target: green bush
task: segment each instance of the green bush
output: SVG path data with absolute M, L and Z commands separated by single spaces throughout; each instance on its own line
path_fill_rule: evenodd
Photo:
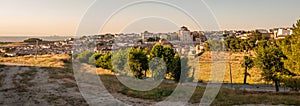
M 89 56 L 89 60 L 88 63 L 92 65 L 97 65 L 95 64 L 97 59 L 98 59 L 102 56 L 104 55 L 100 53 L 97 53 L 93 54 L 90 58 Z
M 77 60 L 82 63 L 88 63 L 89 62 L 89 58 L 95 53 L 92 51 L 88 51 L 90 50 L 86 51 L 85 51 L 80 54 L 76 57 L 76 61 Z
M 104 69 L 108 69 L 111 70 L 112 68 L 111 60 L 112 54 L 110 53 L 106 53 L 104 54 L 96 54 L 95 57 L 95 61 L 96 59 L 95 63 L 96 67 L 100 67 Z

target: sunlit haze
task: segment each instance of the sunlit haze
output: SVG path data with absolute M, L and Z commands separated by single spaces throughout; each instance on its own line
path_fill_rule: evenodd
M 83 15 L 84 15 L 88 8 L 95 0 L 21 0 L 0 0 L 0 14 L 1 18 L 0 23 L 0 36 L 51 36 L 55 35 L 64 36 L 69 36 L 74 35 Z M 300 14 L 296 12 L 300 10 L 299 6 L 300 2 L 299 0 L 204 0 L 210 8 L 216 17 L 216 18 L 219 23 L 221 30 L 230 30 L 239 29 L 243 30 L 262 29 L 266 29 L 278 27 L 290 27 L 294 22 L 300 18 Z M 129 32 L 138 33 L 143 30 L 148 30 L 152 32 L 168 32 L 177 31 L 180 26 L 186 26 L 193 30 L 202 30 L 197 28 L 184 18 L 179 22 L 171 22 L 167 20 L 158 18 L 150 19 L 144 18 L 132 23 L 122 22 L 114 23 L 108 23 L 110 27 L 102 29 L 104 30 L 100 33 L 119 33 L 121 29 L 125 33 Z M 133 8 L 126 11 L 136 11 L 126 15 L 132 15 L 132 13 L 136 13 L 144 11 L 148 11 L 149 7 L 145 6 L 140 6 L 137 8 Z M 167 11 L 160 11 L 162 7 L 156 7 L 151 11 L 158 13 L 163 13 Z M 173 11 L 169 11 L 172 13 L 172 17 L 181 17 Z M 184 8 L 192 8 L 198 6 L 197 4 L 191 4 L 190 7 L 181 7 Z M 128 25 L 128 28 L 122 28 L 117 24 Z M 189 1 L 185 1 L 181 3 L 189 3 Z M 198 13 L 189 13 L 193 15 Z M 169 0 L 163 0 L 167 2 Z M 151 23 L 148 25 L 144 24 Z

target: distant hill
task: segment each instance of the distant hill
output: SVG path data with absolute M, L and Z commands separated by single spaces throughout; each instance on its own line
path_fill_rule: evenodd
M 24 42 L 29 43 L 35 42 L 40 41 L 38 42 L 44 41 L 42 39 L 38 38 L 31 38 L 24 40 Z

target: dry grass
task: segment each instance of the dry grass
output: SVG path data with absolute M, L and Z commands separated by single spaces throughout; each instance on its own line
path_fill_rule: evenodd
M 241 64 L 243 60 L 243 56 L 248 55 L 244 53 L 236 53 L 232 55 L 229 63 L 229 55 L 227 55 L 226 60 L 227 61 L 220 64 L 226 64 L 226 67 L 224 79 L 223 83 L 230 83 L 230 70 L 229 66 L 231 61 L 231 66 L 233 83 L 243 83 L 244 74 L 244 69 L 241 65 Z M 200 65 L 199 80 L 206 82 L 208 82 L 210 79 L 212 69 L 211 54 L 210 52 L 205 52 L 200 58 Z M 249 77 L 247 77 L 247 83 L 252 84 L 265 84 L 266 82 L 262 79 L 261 75 L 261 71 L 259 68 L 255 67 L 251 68 L 253 69 L 248 70 L 248 74 L 249 72 L 251 76 Z
M 281 104 L 290 105 L 300 105 L 300 93 L 285 93 L 263 92 L 254 92 L 239 90 L 233 90 L 225 88 L 221 88 L 220 92 L 219 93 L 213 102 L 212 105 L 223 106 L 240 105 L 247 104 L 256 104 L 277 105 Z M 128 96 L 138 98 L 159 101 L 163 100 L 171 94 L 175 88 L 176 88 L 177 84 L 162 83 L 160 86 L 152 90 L 148 91 L 136 91 L 126 87 L 119 82 L 115 76 L 111 75 L 100 75 L 100 77 L 109 92 L 113 93 L 117 93 L 118 92 Z M 192 97 L 189 102 L 192 103 L 199 103 L 205 90 L 205 87 L 197 87 Z
M 65 67 L 65 62 L 63 61 L 68 61 L 70 60 L 70 56 L 66 55 L 41 55 L 43 56 L 38 56 L 36 59 L 35 56 L 26 56 L 10 57 L 0 57 L 0 63 L 16 64 L 20 64 L 29 66 L 46 67 L 50 67 L 61 68 Z
M 115 75 L 115 73 L 110 70 L 99 68 L 96 69 L 97 74 L 102 75 Z
M 0 44 L 0 46 L 13 47 L 17 47 L 27 45 L 29 43 L 21 42 L 14 42 L 12 43 L 4 43 Z

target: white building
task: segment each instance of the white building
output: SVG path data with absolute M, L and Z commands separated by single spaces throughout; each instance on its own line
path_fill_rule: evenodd
M 188 30 L 188 28 L 184 26 L 182 27 L 181 28 L 178 32 L 178 35 L 181 42 L 182 43 L 186 45 L 186 44 L 193 43 L 193 38 L 192 38 L 190 30 Z
M 284 39 L 286 36 L 294 34 L 293 33 L 293 31 L 289 28 L 280 28 L 274 31 L 274 39 Z

